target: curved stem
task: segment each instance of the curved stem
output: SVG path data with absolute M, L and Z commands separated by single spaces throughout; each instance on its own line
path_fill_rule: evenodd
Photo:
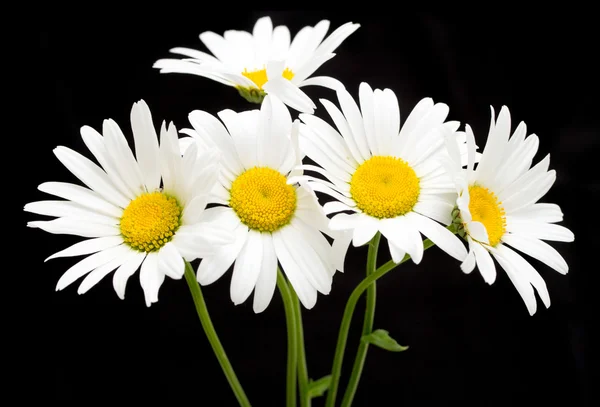
M 407 261 L 411 257 L 407 254 L 397 265 L 391 260 L 381 266 L 373 273 L 367 277 L 354 289 L 347 302 L 340 327 L 334 358 L 331 375 L 331 381 L 326 402 L 326 407 L 334 407 L 337 390 L 339 386 L 339 381 L 341 374 L 342 363 L 352 316 L 358 300 L 364 291 L 374 282 L 399 265 Z M 428 249 L 429 247 L 433 246 L 433 242 L 428 239 L 423 241 L 424 249 Z
M 209 315 L 199 283 L 197 282 L 195 274 L 190 263 L 185 261 L 185 279 L 189 287 L 201 324 L 208 339 L 234 394 L 237 399 L 240 406 L 245 407 L 250 407 L 251 405 L 230 363 L 223 347 L 218 337 Z
M 294 307 L 294 299 L 290 289 L 282 273 L 278 267 L 277 278 L 277 284 L 283 301 L 286 319 L 288 343 L 287 372 L 286 379 L 286 407 L 296 407 L 296 387 L 297 349 L 297 344 L 296 319 Z
M 350 405 L 357 389 L 364 365 L 369 345 L 368 343 L 361 340 L 359 344 L 348 385 L 342 401 L 342 407 Z M 366 296 L 366 306 L 362 331 L 362 336 L 368 335 L 372 332 L 374 320 L 376 301 L 376 281 L 368 286 Z M 366 269 L 366 277 L 375 272 L 376 268 L 376 262 L 379 243 L 381 236 L 379 231 L 369 244 Z
M 300 402 L 300 407 L 310 407 L 311 403 L 311 400 L 308 394 L 308 370 L 307 366 L 304 341 L 303 326 L 300 302 L 293 288 L 289 288 L 292 295 L 294 305 L 296 326 L 297 344 L 297 369 L 299 390 Z

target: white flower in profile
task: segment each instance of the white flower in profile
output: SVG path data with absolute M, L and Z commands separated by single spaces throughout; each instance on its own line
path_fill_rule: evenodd
M 303 306 L 309 309 L 315 305 L 318 292 L 326 295 L 330 292 L 335 266 L 331 246 L 322 232 L 328 233 L 327 219 L 313 191 L 303 183 L 297 184 L 290 181 L 296 167 L 302 158 L 297 149 L 297 126 L 293 124 L 288 110 L 282 102 L 269 94 L 259 109 L 237 113 L 228 109 L 217 113 L 224 124 L 211 114 L 197 110 L 190 113 L 189 118 L 193 128 L 180 131 L 192 136 L 180 139 L 184 145 L 200 144 L 219 147 L 222 155 L 217 187 L 214 191 L 216 207 L 207 210 L 218 223 L 233 230 L 235 241 L 218 249 L 214 254 L 203 258 L 197 271 L 197 278 L 201 285 L 208 285 L 221 278 L 234 262 L 230 290 L 231 299 L 236 305 L 243 303 L 254 290 L 253 309 L 257 314 L 265 310 L 272 298 L 276 285 L 278 262 L 297 294 Z
M 130 114 L 135 148 L 135 157 L 117 123 L 110 119 L 104 121 L 102 135 L 89 126 L 82 126 L 81 131 L 82 140 L 101 166 L 67 147 L 59 146 L 54 149 L 54 154 L 86 187 L 70 183 L 48 182 L 39 185 L 38 190 L 65 199 L 33 202 L 25 205 L 24 211 L 57 218 L 52 220 L 30 221 L 27 226 L 41 229 L 50 233 L 82 236 L 86 239 L 47 258 L 89 255 L 67 270 L 58 281 L 56 289 L 61 290 L 87 274 L 79 286 L 78 293 L 83 294 L 114 270 L 113 285 L 118 296 L 123 300 L 128 279 L 141 267 L 140 280 L 147 306 L 158 301 L 158 292 L 166 276 L 179 280 L 184 274 L 185 260 L 189 261 L 213 253 L 216 245 L 228 243 L 233 239 L 231 234 L 205 222 L 204 210 L 210 193 L 215 184 L 219 155 L 216 150 L 199 152 L 193 146 L 182 156 L 179 149 L 177 132 L 172 122 L 167 128 L 163 121 L 160 133 L 160 146 L 148 106 L 143 100 L 134 104 Z
M 213 55 L 197 50 L 179 47 L 169 50 L 173 53 L 189 57 L 182 59 L 162 59 L 155 62 L 154 67 L 159 69 L 163 73 L 187 73 L 205 77 L 236 88 L 242 96 L 251 102 L 261 103 L 266 94 L 274 94 L 288 106 L 299 111 L 312 113 L 315 108 L 314 102 L 299 88 L 304 86 L 315 85 L 336 89 L 343 86 L 338 80 L 326 76 L 310 77 L 318 68 L 335 55 L 333 51 L 338 48 L 343 41 L 360 26 L 349 22 L 341 26 L 324 40 L 331 22 L 322 19 L 315 27 L 307 26 L 302 28 L 292 40 L 289 29 L 282 25 L 274 27 L 269 17 L 264 17 L 257 20 L 252 33 L 244 31 L 228 30 L 221 36 L 213 32 L 202 32 L 199 38 Z
M 477 266 L 484 280 L 491 285 L 496 279 L 496 270 L 492 255 L 506 272 L 521 296 L 531 316 L 536 312 L 537 304 L 533 287 L 537 291 L 546 307 L 550 307 L 550 298 L 545 282 L 532 265 L 513 249 L 518 250 L 544 263 L 562 274 L 568 273 L 568 265 L 559 253 L 543 240 L 570 242 L 574 240 L 573 232 L 555 223 L 563 220 L 563 214 L 556 204 L 538 202 L 548 191 L 556 179 L 555 170 L 549 170 L 549 154 L 532 168 L 532 161 L 538 149 L 539 139 L 533 134 L 526 137 L 527 130 L 524 122 L 520 123 L 510 138 L 511 120 L 509 110 L 503 106 L 496 122 L 493 107 L 489 132 L 484 151 L 476 168 L 474 164 L 474 136 L 471 127 L 466 125 L 468 161 L 466 169 L 459 162 L 459 154 L 454 140 L 447 140 L 448 150 L 453 161 L 448 167 L 455 181 L 458 194 L 456 216 L 456 221 L 460 226 L 469 246 L 469 253 L 461 267 L 465 273 L 469 273 Z
M 447 105 L 433 102 L 429 97 L 420 101 L 400 127 L 400 111 L 396 95 L 389 89 L 373 91 L 367 83 L 361 83 L 359 90 L 360 108 L 345 89 L 336 91 L 342 111 L 328 100 L 321 100 L 337 130 L 322 119 L 313 115 L 301 114 L 300 119 L 305 123 L 300 128 L 300 147 L 318 166 L 304 165 L 299 168 L 321 174 L 325 179 L 304 175 L 298 178 L 308 179 L 313 189 L 331 196 L 334 200 L 324 204 L 326 214 L 334 214 L 328 226 L 341 233 L 334 243 L 335 254 L 346 253 L 351 240 L 354 246 L 365 245 L 379 232 L 386 237 L 393 261 L 399 263 L 407 253 L 417 265 L 422 260 L 424 248 L 421 233 L 454 258 L 463 261 L 467 254 L 464 243 L 438 221 L 449 226 L 456 194 L 452 181 L 447 175 L 439 159 L 444 153 L 444 135 L 458 139 L 458 122 L 445 122 L 449 110 Z

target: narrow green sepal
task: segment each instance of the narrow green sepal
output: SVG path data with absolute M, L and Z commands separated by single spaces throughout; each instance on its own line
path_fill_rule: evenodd
M 266 95 L 266 94 L 263 90 L 256 88 L 252 88 L 236 87 L 240 95 L 249 102 L 258 104 L 262 103 Z

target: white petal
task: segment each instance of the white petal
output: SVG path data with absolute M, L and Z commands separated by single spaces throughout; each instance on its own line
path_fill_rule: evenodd
M 428 217 L 444 224 L 448 225 L 452 222 L 452 217 L 453 205 L 443 201 L 439 199 L 431 198 L 433 199 L 428 199 L 422 196 L 420 196 L 418 201 L 413 208 L 413 211 Z
M 302 270 L 286 246 L 281 235 L 281 230 L 272 233 L 273 243 L 277 257 L 282 267 L 283 271 L 288 278 L 298 296 L 299 299 L 305 308 L 310 309 L 316 304 L 317 296 L 317 291 L 310 283 Z
M 380 155 L 384 154 L 383 150 L 379 146 L 378 142 L 380 135 L 379 128 L 382 124 L 377 122 L 375 118 L 375 103 L 373 91 L 367 83 L 362 82 L 359 87 L 359 93 L 360 109 L 364 126 L 365 135 L 369 149 L 373 155 Z M 377 110 L 381 109 L 378 103 L 384 101 L 381 99 L 377 99 Z
M 426 115 L 434 106 L 432 98 L 423 98 L 414 107 L 402 126 L 398 137 L 393 140 L 392 153 L 393 156 L 399 157 L 403 151 L 406 144 L 411 140 L 413 131 Z
M 208 195 L 198 195 L 191 200 L 185 207 L 183 211 L 182 218 L 183 224 L 192 224 L 197 223 L 202 216 L 206 207 L 209 197 Z
M 125 137 L 117 123 L 110 119 L 103 122 L 103 133 L 107 152 L 120 177 L 131 192 L 127 197 L 131 199 L 132 196 L 136 196 L 146 191 L 146 187 L 144 183 L 144 178 L 136 160 L 129 146 Z M 154 163 L 155 167 L 158 164 Z
M 158 293 L 166 275 L 158 269 L 158 255 L 155 253 L 148 253 L 141 266 L 140 277 L 140 283 L 144 293 L 146 305 L 149 307 L 153 303 L 158 302 Z
M 406 252 L 395 245 L 394 245 L 392 241 L 388 240 L 388 245 L 389 249 L 393 262 L 397 264 L 401 262 L 404 258 L 406 256 Z
M 343 230 L 352 230 L 359 225 L 361 218 L 361 213 L 347 214 L 343 213 L 339 213 L 331 218 L 329 224 L 329 228 L 336 231 Z
M 347 179 L 356 170 L 345 159 L 338 156 L 333 149 L 315 136 L 313 132 L 301 125 L 301 136 L 299 141 L 301 149 L 314 161 L 334 177 L 338 179 Z
M 83 259 L 68 269 L 61 277 L 57 283 L 56 290 L 59 291 L 63 289 L 78 279 L 92 270 L 105 264 L 120 256 L 123 250 L 123 245 L 120 245 L 95 253 Z
M 375 235 L 379 231 L 380 223 L 378 219 L 367 215 L 363 213 L 360 213 L 355 227 L 353 233 L 353 241 L 352 239 L 353 246 L 358 247 L 363 245 L 369 242 Z
M 547 309 L 551 304 L 548 290 L 545 282 L 538 272 L 533 267 L 533 266 L 517 253 L 503 245 L 499 245 L 497 250 L 501 252 L 504 257 L 508 259 L 508 261 L 514 265 L 517 271 L 525 276 L 537 291 Z
M 81 205 L 90 209 L 107 215 L 119 218 L 122 216 L 123 210 L 117 206 L 112 204 L 107 201 L 96 192 L 81 186 L 69 183 L 55 182 L 48 182 L 41 184 L 38 188 L 39 190 L 46 193 L 81 204 Z
M 341 202 L 349 206 L 356 206 L 355 202 L 350 198 L 332 189 L 326 185 L 321 182 L 311 182 L 310 187 L 313 191 L 324 193 Z
M 30 227 L 39 228 L 49 233 L 56 234 L 63 234 L 74 235 L 91 238 L 120 235 L 120 228 L 116 225 L 108 225 L 99 223 L 83 222 L 78 218 L 68 218 L 64 217 L 48 221 L 34 221 L 28 222 L 27 226 Z
M 257 60 L 266 60 L 269 56 L 270 49 L 272 40 L 273 30 L 272 20 L 268 17 L 262 17 L 257 20 L 254 26 L 252 36 L 254 41 L 253 45 Z
M 200 39 L 215 57 L 221 61 L 226 64 L 233 64 L 236 60 L 236 56 L 231 54 L 230 48 L 228 44 L 223 37 L 213 32 L 208 31 L 200 34 Z
M 485 282 L 489 284 L 493 284 L 496 278 L 496 269 L 492 258 L 487 250 L 480 244 L 473 242 L 470 246 L 474 253 L 477 265 L 478 268 Z
M 535 179 L 528 186 L 527 188 L 502 201 L 502 205 L 507 213 L 532 205 L 545 195 L 554 183 L 556 179 L 556 172 L 552 170 Z
M 345 88 L 342 82 L 334 78 L 326 76 L 320 76 L 316 77 L 313 77 L 306 79 L 299 84 L 298 87 L 311 86 L 319 86 L 331 89 L 337 91 L 337 90 Z
M 158 137 L 152 121 L 152 115 L 148 106 L 143 100 L 133 104 L 131 111 L 131 128 L 133 131 L 133 139 L 135 147 L 135 153 L 139 167 L 141 171 L 144 182 L 149 191 L 155 191 L 160 185 L 160 170 L 158 154 Z
M 331 202 L 327 202 L 323 205 L 323 209 L 326 215 L 343 211 L 347 211 L 356 212 L 358 211 L 354 208 L 340 202 L 336 201 L 329 201 Z
M 508 233 L 503 236 L 502 241 L 507 244 L 520 251 L 544 263 L 561 274 L 566 274 L 569 269 L 568 265 L 558 251 L 548 244 L 540 240 L 535 238 Z
M 256 141 L 257 147 L 257 165 L 273 168 L 279 168 L 285 157 L 286 152 L 290 150 L 290 140 L 289 138 L 292 126 L 292 120 L 289 111 L 281 101 L 276 96 L 267 95 L 264 100 L 261 106 L 260 123 Z
M 331 271 L 332 265 L 330 261 L 322 259 L 319 255 L 306 240 L 303 233 L 299 233 L 297 228 L 290 225 L 279 230 L 281 239 L 298 266 L 303 272 L 310 284 L 320 292 L 328 295 L 331 289 L 332 277 L 333 272 Z
M 113 275 L 113 287 L 115 291 L 120 299 L 124 299 L 125 295 L 126 285 L 129 278 L 135 273 L 142 263 L 146 257 L 146 253 L 144 252 L 131 251 L 131 254 L 119 268 L 115 272 Z
M 82 126 L 80 130 L 81 136 L 84 142 L 101 166 L 106 172 L 110 180 L 121 193 L 129 199 L 134 199 L 138 192 L 133 191 L 124 181 L 122 171 L 119 170 L 117 163 L 117 157 L 114 157 L 108 149 L 103 136 L 91 127 L 87 126 Z
M 376 91 L 374 96 L 375 102 L 374 110 L 376 127 L 379 150 L 381 155 L 388 153 L 391 149 L 393 139 L 398 137 L 400 129 L 400 113 L 398 100 L 394 92 L 389 89 L 384 89 L 381 93 Z
M 129 200 L 116 189 L 109 180 L 107 174 L 95 164 L 87 158 L 76 152 L 66 147 L 56 147 L 53 151 L 64 166 L 86 185 L 91 189 L 95 191 L 106 200 L 115 205 L 123 208 L 128 205 Z
M 546 223 L 552 223 L 561 222 L 563 219 L 563 214 L 559 206 L 555 204 L 545 203 L 537 203 L 532 205 L 531 205 L 510 213 L 511 214 L 506 217 L 509 224 L 509 219 L 522 220 L 529 220 Z
M 352 231 L 340 231 L 335 234 L 334 239 L 332 245 L 332 260 L 334 264 L 335 268 L 341 272 L 344 272 L 344 267 L 345 259 L 347 251 L 352 239 Z
M 173 279 L 181 279 L 185 270 L 185 263 L 173 242 L 167 242 L 158 252 L 158 269 L 163 273 Z
M 274 59 L 283 58 L 287 57 L 287 54 L 289 50 L 291 41 L 291 37 L 289 29 L 285 26 L 276 26 L 273 31 L 271 49 L 272 55 Z
M 123 243 L 123 239 L 122 236 L 109 236 L 107 237 L 103 237 L 85 240 L 77 243 L 48 257 L 44 262 L 54 258 L 80 256 L 105 250 L 109 248 L 114 247 Z
M 234 265 L 233 273 L 230 288 L 230 293 L 231 299 L 235 305 L 241 304 L 248 298 L 255 286 L 262 267 L 263 246 L 261 233 L 253 230 L 248 231 L 248 237 L 238 256 Z
M 24 211 L 42 215 L 58 217 L 69 217 L 78 218 L 83 221 L 87 221 L 109 225 L 116 225 L 120 222 L 118 218 L 98 213 L 87 208 L 77 203 L 69 201 L 39 201 L 26 204 L 24 208 Z
M 475 253 L 473 249 L 473 245 L 478 245 L 478 243 L 474 242 L 469 238 L 468 237 L 469 243 L 469 252 L 467 256 L 463 262 L 460 266 L 461 270 L 466 274 L 467 274 L 471 273 L 476 266 L 476 262 Z
M 441 249 L 451 256 L 460 261 L 464 261 L 467 255 L 467 252 L 464 245 L 458 237 L 446 228 L 428 218 L 416 213 L 407 213 L 406 216 L 420 232 L 428 238 Z
M 193 49 L 182 47 L 176 47 L 169 50 L 169 52 L 186 56 L 196 59 L 202 62 L 209 62 L 213 64 L 220 64 L 221 62 L 213 56 L 204 52 Z
M 78 289 L 78 294 L 84 294 L 91 288 L 96 285 L 99 281 L 111 272 L 122 265 L 128 258 L 132 251 L 129 247 L 123 245 L 119 246 L 121 249 L 119 254 L 109 262 L 98 267 L 90 272 L 82 281 Z
M 263 251 L 262 258 L 261 270 L 257 280 L 254 292 L 253 305 L 253 309 L 255 313 L 260 313 L 264 311 L 269 304 L 273 296 L 275 289 L 277 277 L 277 259 L 271 236 L 270 234 L 265 233 L 261 234 Z
M 315 51 L 315 53 L 328 53 L 332 52 L 339 47 L 339 46 L 343 41 L 360 27 L 361 25 L 349 22 L 344 24 L 337 29 L 328 36 L 319 46 Z
M 467 231 L 472 238 L 477 241 L 489 245 L 489 238 L 487 233 L 487 229 L 485 227 L 481 222 L 477 221 L 472 221 L 467 223 Z
M 234 243 L 217 248 L 214 255 L 208 257 L 204 257 L 201 262 L 197 272 L 197 276 L 198 280 L 201 285 L 209 285 L 221 277 L 230 267 L 240 252 L 246 241 L 248 234 L 248 228 L 244 225 L 240 223 L 238 227 L 234 231 L 235 240 Z
M 286 79 L 277 77 L 271 79 L 263 85 L 263 90 L 270 94 L 273 94 L 283 101 L 288 106 L 302 113 L 313 113 L 316 107 L 310 98 L 296 85 Z
M 240 162 L 232 139 L 227 130 L 219 120 L 209 113 L 199 110 L 195 110 L 188 115 L 188 119 L 196 131 L 198 135 L 205 143 L 217 145 L 222 154 L 222 161 L 226 168 L 231 172 L 237 174 L 241 173 L 243 169 Z
M 358 106 L 346 89 L 341 89 L 336 92 L 338 97 L 341 108 L 350 130 L 349 134 L 352 138 L 358 149 L 362 157 L 366 159 L 372 155 L 372 154 L 367 143 L 367 137 L 365 133 L 365 127 L 361 113 Z
M 510 260 L 515 260 L 506 257 L 506 252 L 492 248 L 492 252 L 495 258 L 506 272 L 515 287 L 526 305 L 530 315 L 534 315 L 538 307 L 533 288 L 526 274 L 520 271 L 517 266 Z M 498 247 L 502 247 L 502 245 L 498 245 Z
M 495 125 L 490 124 L 490 129 L 482 155 L 476 171 L 478 180 L 483 184 L 493 188 L 492 182 L 499 166 L 502 162 L 510 133 L 511 123 L 510 112 L 504 105 L 499 114 Z
M 380 230 L 382 234 L 396 246 L 410 255 L 415 264 L 419 264 L 422 260 L 424 248 L 422 243 L 421 236 L 416 228 L 412 225 L 413 224 L 402 216 L 394 218 L 380 220 Z
M 350 126 L 340 110 L 331 102 L 325 99 L 319 99 L 327 111 L 334 123 L 337 129 L 344 139 L 355 161 L 359 164 L 370 158 L 370 155 L 363 156 L 352 133 Z
M 226 108 L 218 113 L 219 117 L 223 121 L 231 136 L 240 161 L 242 165 L 243 169 L 249 169 L 257 165 L 256 150 L 256 131 L 260 118 L 260 114 L 258 110 L 254 110 L 238 113 Z
M 543 159 L 512 183 L 503 189 L 497 191 L 498 199 L 503 202 L 509 199 L 514 195 L 518 195 L 529 187 L 543 178 L 545 173 L 548 171 L 550 156 L 546 155 Z
M 326 62 L 331 59 L 336 55 L 332 53 L 327 54 L 314 55 L 296 71 L 293 78 L 291 82 L 299 86 L 311 75 L 320 67 Z M 338 89 L 344 89 L 342 86 L 342 88 L 338 87 Z
M 244 80 L 239 82 L 237 76 L 232 80 L 230 76 L 226 74 L 226 70 L 223 65 L 204 64 L 200 65 L 194 62 L 174 59 L 162 59 L 157 61 L 153 65 L 152 67 L 160 69 L 160 73 L 179 73 L 190 74 L 208 78 L 227 86 L 244 86 L 248 82 L 253 83 L 246 78 L 240 75 L 238 76 Z
M 182 189 L 182 182 L 183 178 L 182 167 L 182 157 L 179 149 L 177 132 L 174 125 L 170 124 L 167 129 L 164 121 L 161 125 L 160 136 L 160 146 L 159 150 L 161 174 L 162 174 L 163 186 L 164 191 L 175 195 L 182 204 L 186 205 L 186 195 Z
M 358 166 L 341 134 L 333 127 L 328 123 L 322 119 L 313 115 L 304 114 L 300 114 L 299 117 L 306 125 L 300 127 L 301 135 L 307 137 L 317 145 L 320 149 L 328 154 L 333 154 L 341 160 L 345 171 L 351 175 Z
M 554 224 L 550 224 L 533 221 L 512 221 L 511 223 L 507 223 L 507 232 L 529 237 L 545 240 L 566 242 L 570 242 L 574 241 L 574 234 L 570 230 L 563 226 Z

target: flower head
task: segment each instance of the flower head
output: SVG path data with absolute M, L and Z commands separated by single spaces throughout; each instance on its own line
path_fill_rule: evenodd
M 496 279 L 496 270 L 492 255 L 506 272 L 523 299 L 531 316 L 536 312 L 537 304 L 533 288 L 537 291 L 547 308 L 551 304 L 545 282 L 531 264 L 509 246 L 522 252 L 546 264 L 562 274 L 568 273 L 568 266 L 560 254 L 543 240 L 570 242 L 574 240 L 574 234 L 565 227 L 554 224 L 563 220 L 563 214 L 557 205 L 549 203 L 537 203 L 548 191 L 556 179 L 555 170 L 548 170 L 549 155 L 532 167 L 532 160 L 538 149 L 539 139 L 533 134 L 526 137 L 527 130 L 525 123 L 521 122 L 510 138 L 511 122 L 509 110 L 503 106 L 496 122 L 493 109 L 489 132 L 485 147 L 479 162 L 475 169 L 474 135 L 470 126 L 466 126 L 468 155 L 467 168 L 463 168 L 454 140 L 447 140 L 447 147 L 454 164 L 447 166 L 455 181 L 458 194 L 455 220 L 469 244 L 469 254 L 460 267 L 468 274 L 477 266 L 484 280 L 491 285 Z
M 188 145 L 191 139 L 201 144 L 217 146 L 223 155 L 213 202 L 222 205 L 207 210 L 222 225 L 234 231 L 235 241 L 218 249 L 214 254 L 203 258 L 197 272 L 198 281 L 203 285 L 210 284 L 220 278 L 234 262 L 230 291 L 232 301 L 236 304 L 243 303 L 254 290 L 253 308 L 255 312 L 262 312 L 270 303 L 276 284 L 278 261 L 305 308 L 313 308 L 319 292 L 326 295 L 330 292 L 335 266 L 330 244 L 321 232 L 328 232 L 327 219 L 312 190 L 304 183 L 292 182 L 295 167 L 302 158 L 297 149 L 297 131 L 284 104 L 275 97 L 267 95 L 260 109 L 238 113 L 225 109 L 218 114 L 224 125 L 209 113 L 197 110 L 190 113 L 189 118 L 194 130 L 181 130 L 191 136 L 181 140 Z
M 389 89 L 373 91 L 365 82 L 359 88 L 360 108 L 345 89 L 337 90 L 341 111 L 329 100 L 321 100 L 338 130 L 316 116 L 301 114 L 300 145 L 303 151 L 321 167 L 305 165 L 300 168 L 322 174 L 328 180 L 304 175 L 301 179 L 308 179 L 313 189 L 329 195 L 335 199 L 324 204 L 326 214 L 341 212 L 333 216 L 329 224 L 330 229 L 342 232 L 334 245 L 335 251 L 347 251 L 350 240 L 355 247 L 368 243 L 378 231 L 386 237 L 393 260 L 398 263 L 408 253 L 416 264 L 422 260 L 423 252 L 422 233 L 450 255 L 462 261 L 467 254 L 463 245 L 455 235 L 436 221 L 450 225 L 455 191 L 438 158 L 443 152 L 444 135 L 457 136 L 458 122 L 444 122 L 448 114 L 448 106 L 440 103 L 435 104 L 428 98 L 418 102 L 400 130 L 400 113 L 396 95 Z
M 167 128 L 163 122 L 160 133 L 160 147 L 149 108 L 143 100 L 134 104 L 131 113 L 131 122 L 135 147 L 135 157 L 117 123 L 110 119 L 104 121 L 102 135 L 87 125 L 81 128 L 81 135 L 85 144 L 101 166 L 67 147 L 58 146 L 54 151 L 56 157 L 87 187 L 61 182 L 47 182 L 40 185 L 38 190 L 65 199 L 33 202 L 25 205 L 25 211 L 57 218 L 52 220 L 30 221 L 27 226 L 41 229 L 51 233 L 76 235 L 89 238 L 47 258 L 89 255 L 67 270 L 58 281 L 56 289 L 61 290 L 86 275 L 77 292 L 83 294 L 116 268 L 113 278 L 114 288 L 120 298 L 124 298 L 127 280 L 140 267 L 140 281 L 148 306 L 157 301 L 159 289 L 166 276 L 179 280 L 184 272 L 184 259 L 189 261 L 214 252 L 214 245 L 229 243 L 232 237 L 227 231 L 214 228 L 206 222 L 204 210 L 210 193 L 216 181 L 219 155 L 214 149 L 198 152 L 196 146 L 187 150 L 185 156 L 180 153 L 176 130 L 172 122 Z
M 184 59 L 162 59 L 155 62 L 154 67 L 159 69 L 163 73 L 184 73 L 202 76 L 236 88 L 250 102 L 260 103 L 266 94 L 274 94 L 290 107 L 302 112 L 313 112 L 315 105 L 299 87 L 311 85 L 316 85 L 335 89 L 344 86 L 332 77 L 310 77 L 322 64 L 335 56 L 333 52 L 342 42 L 358 28 L 359 24 L 347 23 L 341 26 L 324 40 L 330 24 L 328 20 L 323 20 L 313 27 L 303 27 L 292 40 L 289 29 L 285 26 L 273 27 L 270 17 L 264 17 L 257 20 L 252 33 L 234 30 L 226 31 L 223 36 L 210 32 L 200 33 L 200 39 L 213 55 L 201 51 L 180 47 L 171 49 L 171 52 L 189 57 Z

